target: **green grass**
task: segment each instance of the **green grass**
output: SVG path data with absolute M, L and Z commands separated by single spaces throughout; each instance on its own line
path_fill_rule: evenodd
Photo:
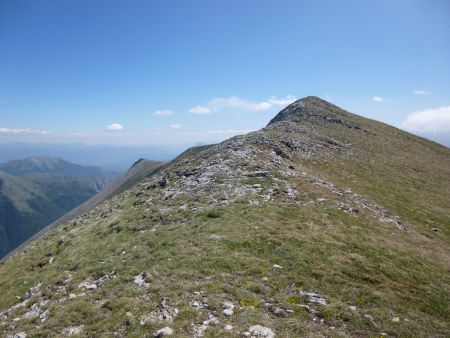
M 278 332 L 288 332 L 292 335 L 309 332 L 311 319 L 309 314 L 292 302 L 292 290 L 297 289 L 321 293 L 327 297 L 329 306 L 318 306 L 319 316 L 327 323 L 324 327 L 345 325 L 349 332 L 366 336 L 377 335 L 381 329 L 390 335 L 407 336 L 429 333 L 444 334 L 448 315 L 448 286 L 450 281 L 436 262 L 419 257 L 413 247 L 402 250 L 380 240 L 388 235 L 397 241 L 407 243 L 410 239 L 403 234 L 378 223 L 368 227 L 374 220 L 360 218 L 361 226 L 355 226 L 354 216 L 339 211 L 329 216 L 323 214 L 319 206 L 307 208 L 290 207 L 234 205 L 220 208 L 221 218 L 196 215 L 183 227 L 146 232 L 138 236 L 125 225 L 135 221 L 126 207 L 118 219 L 124 230 L 111 233 L 107 221 L 91 226 L 75 226 L 67 232 L 60 228 L 53 232 L 48 239 L 39 241 L 29 254 L 2 265 L 0 288 L 4 291 L 0 307 L 5 308 L 16 302 L 15 297 L 44 278 L 46 287 L 50 288 L 69 270 L 73 275 L 73 293 L 78 283 L 88 278 L 96 278 L 105 272 L 117 271 L 117 278 L 106 282 L 104 287 L 83 297 L 52 305 L 50 318 L 37 330 L 32 322 L 23 326 L 27 332 L 52 336 L 67 326 L 74 326 L 84 323 L 86 335 L 119 329 L 130 311 L 134 316 L 126 326 L 126 334 L 137 336 L 154 327 L 140 326 L 137 317 L 156 308 L 160 298 L 164 296 L 183 311 L 173 326 L 188 336 L 192 318 L 201 315 L 191 310 L 184 298 L 187 293 L 198 290 L 206 291 L 208 296 L 216 299 L 215 312 L 221 300 L 230 300 L 243 306 L 231 320 L 236 327 L 243 330 L 257 323 L 271 324 Z M 283 320 L 265 311 L 260 305 L 269 299 L 275 300 L 283 307 L 293 309 L 294 313 Z M 143 271 L 149 271 L 151 287 L 143 300 L 143 294 L 132 282 L 132 277 Z M 347 305 L 356 305 L 362 314 L 369 314 L 375 319 L 376 327 L 351 311 Z M 46 259 L 49 253 L 56 258 L 54 263 L 40 268 L 32 266 L 36 258 Z M 51 239 L 66 238 L 59 251 Z M 409 322 L 391 323 L 392 316 L 407 318 Z M 272 264 L 279 264 L 283 269 L 273 271 Z M 218 240 L 209 239 L 212 233 L 220 236 Z M 24 279 L 24 284 L 16 284 L 20 275 Z M 48 296 L 58 298 L 54 293 L 48 291 Z M 95 304 L 95 300 L 104 300 L 104 304 Z

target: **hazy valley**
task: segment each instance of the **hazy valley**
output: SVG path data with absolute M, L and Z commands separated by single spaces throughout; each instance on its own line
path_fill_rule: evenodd
M 118 173 L 104 170 L 97 167 L 82 166 L 67 162 L 59 158 L 47 157 L 33 157 L 20 160 L 15 160 L 0 164 L 0 257 L 2 257 L 43 228 L 72 209 L 102 190 L 117 177 Z

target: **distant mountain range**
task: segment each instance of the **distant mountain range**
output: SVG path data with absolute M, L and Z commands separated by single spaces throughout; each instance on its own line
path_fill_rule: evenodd
M 0 164 L 0 258 L 44 227 L 70 210 L 102 190 L 113 180 L 117 177 L 118 173 L 107 171 L 97 167 L 77 165 L 55 157 L 33 157 Z
M 109 170 L 125 172 L 137 159 L 144 158 L 161 161 L 171 160 L 192 144 L 167 146 L 145 145 L 88 145 L 76 143 L 55 144 L 43 143 L 39 144 L 23 143 L 0 143 L 0 163 L 22 158 L 27 158 L 33 156 L 48 156 L 64 158 L 65 160 L 82 165 L 92 165 Z

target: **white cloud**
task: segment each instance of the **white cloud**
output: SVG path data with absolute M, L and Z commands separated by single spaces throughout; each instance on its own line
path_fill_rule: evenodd
M 444 106 L 434 109 L 428 109 L 421 111 L 415 112 L 408 115 L 406 119 L 402 122 L 401 126 L 405 129 L 414 132 L 421 132 L 425 133 L 430 132 L 435 132 L 450 131 L 450 106 Z
M 384 100 L 385 99 L 379 96 L 374 96 L 372 97 L 373 101 L 378 102 L 383 102 Z
M 123 126 L 121 124 L 117 123 L 113 123 L 106 126 L 106 128 L 107 131 L 118 131 L 123 130 Z
M 432 92 L 423 90 L 417 89 L 415 90 L 413 90 L 413 94 L 418 95 L 422 95 L 420 96 L 427 95 L 428 95 Z
M 162 117 L 170 116 L 174 114 L 174 111 L 170 110 L 158 110 L 153 113 L 154 116 L 164 116 Z
M 265 101 L 255 102 L 247 99 L 243 99 L 236 96 L 232 96 L 227 98 L 221 97 L 214 98 L 204 105 L 199 105 L 191 108 L 187 111 L 194 114 L 206 114 L 223 111 L 244 112 L 244 111 L 257 112 L 267 111 L 273 108 L 277 107 L 277 108 L 286 106 L 295 101 L 297 99 L 293 96 L 289 95 L 283 98 L 277 98 L 276 96 L 272 96 Z
M 25 134 L 32 135 L 30 134 L 39 135 L 47 135 L 52 133 L 49 131 L 43 130 L 39 130 L 27 128 L 12 129 L 8 128 L 0 128 L 0 135 L 11 134 L 15 135 L 20 134 Z
M 271 96 L 268 100 L 269 103 L 275 106 L 286 106 L 296 101 L 296 97 L 289 95 L 285 96 L 287 97 L 282 98 L 278 98 L 275 96 Z
M 177 123 L 173 124 L 172 124 L 169 126 L 173 129 L 180 129 L 181 127 L 181 125 Z
M 234 96 L 227 98 L 219 97 L 209 101 L 208 106 L 212 108 L 213 111 L 227 110 L 254 111 L 261 111 L 269 109 L 273 106 L 267 102 L 254 102 Z
M 206 106 L 202 106 L 198 105 L 194 107 L 193 107 L 188 110 L 189 113 L 196 114 L 200 114 L 200 115 L 204 114 L 208 114 L 212 112 L 212 110 Z

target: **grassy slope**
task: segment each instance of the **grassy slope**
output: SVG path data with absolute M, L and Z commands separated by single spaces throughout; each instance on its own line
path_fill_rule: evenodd
M 292 165 L 371 198 L 401 217 L 407 225 L 405 232 L 383 223 L 365 209 L 349 214 L 338 208 L 341 198 L 300 177 L 290 177 L 289 182 L 301 193 L 299 205 L 275 198 L 258 206 L 249 204 L 250 197 L 245 196 L 231 204 L 222 206 L 208 205 L 208 196 L 174 197 L 163 202 L 161 188 L 145 191 L 145 201 L 139 193 L 142 188 L 138 185 L 93 210 L 87 217 L 57 229 L 0 266 L 0 310 L 17 303 L 16 297 L 40 281 L 44 282 L 44 296 L 51 300 L 62 299 L 55 289 L 70 273 L 74 276 L 67 292 L 79 293 L 78 284 L 88 278 L 95 280 L 105 273 L 117 271 L 117 278 L 106 281 L 102 287 L 83 296 L 50 305 L 50 316 L 43 324 L 32 318 L 0 326 L 9 332 L 25 331 L 32 336 L 59 336 L 64 327 L 85 324 L 83 335 L 109 336 L 113 333 L 137 337 L 153 332 L 168 323 L 138 324 L 142 315 L 157 308 L 161 297 L 167 297 L 170 304 L 180 309 L 180 313 L 171 325 L 179 337 L 192 336 L 192 325 L 207 319 L 205 311 L 197 311 L 189 305 L 193 291 L 205 291 L 208 296 L 208 312 L 217 315 L 222 324 L 231 323 L 236 328 L 229 334 L 219 326 L 206 330 L 208 337 L 232 337 L 255 323 L 270 327 L 281 337 L 320 336 L 342 336 L 373 337 L 382 334 L 401 337 L 422 336 L 446 337 L 448 330 L 450 282 L 449 271 L 449 153 L 448 149 L 371 121 L 364 121 L 365 126 L 376 131 L 372 138 L 344 127 L 328 128 L 326 133 L 353 145 L 350 158 L 344 154 L 306 159 L 292 156 Z M 315 316 L 300 307 L 307 300 L 294 294 L 298 289 L 320 293 L 327 297 L 327 306 L 309 304 L 319 312 Z M 132 282 L 132 277 L 143 271 L 150 272 L 150 289 L 142 292 Z M 285 309 L 292 309 L 294 313 L 279 317 L 262 306 L 268 300 Z M 238 305 L 232 318 L 223 316 L 220 303 L 227 299 Z M 250 178 L 248 184 L 271 184 L 271 179 Z M 99 216 L 109 209 L 114 210 L 107 218 Z M 286 135 L 272 129 L 275 139 Z M 168 205 L 174 210 L 168 214 L 161 210 Z M 174 178 L 167 188 L 178 185 Z M 195 210 L 193 201 L 204 207 Z M 327 199 L 321 203 L 316 202 L 319 196 Z M 55 257 L 54 263 L 48 264 L 49 257 Z M 282 269 L 273 269 L 273 264 L 281 265 Z M 350 310 L 349 305 L 357 306 L 357 311 Z M 400 323 L 391 321 L 398 316 Z

